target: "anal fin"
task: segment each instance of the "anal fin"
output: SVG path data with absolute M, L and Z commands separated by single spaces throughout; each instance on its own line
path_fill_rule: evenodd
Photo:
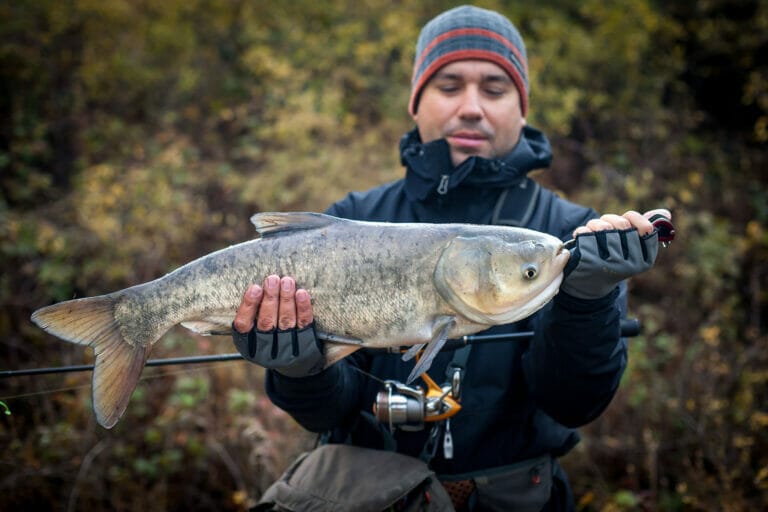
M 402 361 L 408 361 L 414 358 L 427 344 L 425 343 L 420 343 L 410 347 L 402 357 Z
M 324 348 L 326 360 L 325 367 L 326 368 L 362 348 L 360 345 L 343 344 L 332 342 L 325 342 Z

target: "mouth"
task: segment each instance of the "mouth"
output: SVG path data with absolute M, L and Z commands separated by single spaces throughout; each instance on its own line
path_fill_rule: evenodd
M 480 147 L 487 143 L 488 137 L 482 133 L 471 131 L 458 131 L 447 136 L 447 139 L 452 147 L 460 148 L 475 149 Z

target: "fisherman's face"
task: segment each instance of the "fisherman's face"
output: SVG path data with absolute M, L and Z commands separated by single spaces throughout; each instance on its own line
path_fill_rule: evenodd
M 489 61 L 479 60 L 464 60 L 451 63 L 441 68 L 424 87 L 419 100 L 417 113 L 413 116 L 423 142 L 445 138 L 449 144 L 452 162 L 455 167 L 471 156 L 476 155 L 487 158 L 501 157 L 513 149 L 517 143 L 526 121 L 522 114 L 519 92 L 508 74 L 499 66 Z

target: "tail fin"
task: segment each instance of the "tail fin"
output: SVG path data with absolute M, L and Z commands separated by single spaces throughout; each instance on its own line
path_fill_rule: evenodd
M 150 345 L 143 346 L 126 342 L 114 317 L 114 308 L 116 300 L 114 294 L 102 296 L 79 299 L 63 302 L 37 310 L 32 314 L 32 320 L 44 330 L 64 340 L 93 347 L 96 358 L 92 384 L 93 405 L 97 420 L 104 428 L 112 428 L 124 412 L 149 354 Z

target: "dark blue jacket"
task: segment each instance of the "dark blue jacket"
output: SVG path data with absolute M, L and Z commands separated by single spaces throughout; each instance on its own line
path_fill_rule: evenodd
M 451 460 L 445 460 L 439 448 L 431 464 L 439 475 L 454 475 L 506 465 L 546 453 L 561 457 L 579 441 L 575 428 L 594 420 L 612 400 L 626 364 L 626 345 L 619 335 L 619 321 L 623 308 L 618 289 L 605 298 L 592 301 L 576 299 L 561 292 L 545 308 L 524 321 L 494 328 L 486 332 L 535 331 L 533 339 L 479 344 L 472 347 L 463 384 L 462 409 L 450 422 L 455 454 Z M 539 131 L 526 127 L 520 144 L 505 159 L 492 161 L 472 157 L 456 170 L 451 168 L 445 142 L 421 144 L 413 131 L 400 144 L 407 171 L 406 178 L 365 192 L 352 193 L 328 209 L 329 214 L 351 219 L 398 222 L 454 222 L 511 224 L 546 232 L 565 240 L 571 237 L 572 230 L 598 215 L 593 211 L 564 200 L 525 177 L 527 172 L 550 161 L 549 145 Z M 350 368 L 353 364 L 380 378 L 405 381 L 414 363 L 403 363 L 399 355 L 362 350 L 317 375 L 302 379 L 291 379 L 268 371 L 267 390 L 272 401 L 312 432 L 333 431 L 333 440 L 372 447 L 383 447 L 383 437 L 376 427 L 361 419 L 360 411 L 369 411 L 382 384 Z M 418 456 L 425 444 L 428 431 L 406 432 L 398 430 L 395 435 L 398 451 Z M 454 354 L 443 350 L 428 372 L 438 383 L 445 381 L 445 369 Z M 441 173 L 429 170 L 446 169 L 447 180 Z

